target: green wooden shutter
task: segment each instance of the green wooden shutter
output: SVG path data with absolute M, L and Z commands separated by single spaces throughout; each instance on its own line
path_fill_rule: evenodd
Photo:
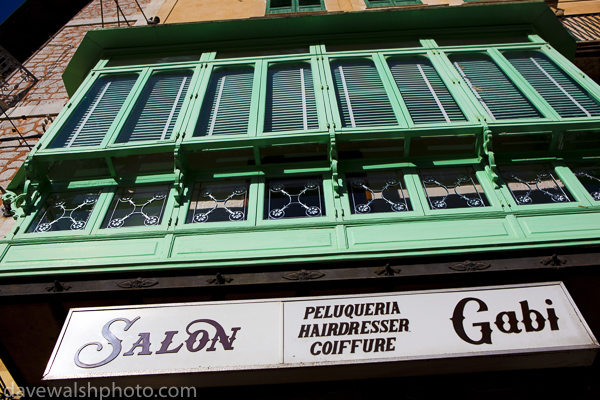
M 265 126 L 264 131 L 271 132 L 314 129 L 318 128 L 318 119 L 312 74 L 310 64 L 303 64 L 291 66 L 277 66 L 269 68 L 268 75 Z
M 494 62 L 489 57 L 482 55 L 460 55 L 451 57 L 452 62 L 479 101 L 494 120 L 524 118 L 539 118 L 543 116 L 516 86 Z
M 105 76 L 99 78 L 78 105 L 56 136 L 49 148 L 63 148 L 89 146 L 96 146 L 102 143 L 104 138 L 126 99 L 137 79 L 137 75 Z
M 422 4 L 421 0 L 364 0 L 368 8 L 377 7 L 395 6 L 410 5 L 415 5 Z
M 544 55 L 540 53 L 512 53 L 505 56 L 511 63 L 521 74 L 550 105 L 561 117 L 584 117 L 596 116 L 600 115 L 600 103 L 588 93 L 561 69 Z
M 248 133 L 248 123 L 250 113 L 254 71 L 252 67 L 233 69 L 221 68 L 213 71 L 203 103 L 198 123 L 193 136 L 202 136 L 244 134 Z
M 311 11 L 318 11 L 323 9 L 322 5 L 321 0 L 297 0 L 298 2 L 298 11 L 304 12 Z
M 388 61 L 392 74 L 412 119 L 415 124 L 453 122 L 467 120 L 431 63 L 424 58 L 408 60 L 392 60 Z
M 351 62 L 333 62 L 331 65 L 334 83 L 336 89 L 337 101 L 341 115 L 342 125 L 346 127 L 353 127 L 383 125 L 397 125 L 398 123 L 388 97 L 376 68 L 372 61 L 366 60 L 355 60 Z
M 299 12 L 316 11 L 323 10 L 324 8 L 321 0 L 268 0 L 267 13 L 280 13 Z
M 185 97 L 193 72 L 188 70 L 179 72 L 161 73 L 153 75 L 148 81 L 127 120 L 117 140 L 121 143 L 126 142 L 169 139 Z

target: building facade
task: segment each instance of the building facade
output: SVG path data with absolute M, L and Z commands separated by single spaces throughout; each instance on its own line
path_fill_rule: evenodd
M 569 61 L 577 49 L 574 41 L 545 2 L 454 2 L 443 4 L 414 1 L 233 1 L 167 1 L 125 6 L 144 13 L 135 27 L 114 27 L 91 12 L 111 4 L 119 18 L 109 23 L 133 25 L 115 2 L 93 2 L 76 17 L 89 25 L 75 29 L 87 31 L 64 70 L 64 106 L 33 147 L 2 198 L 17 219 L 1 244 L 0 293 L 3 311 L 12 328 L 1 333 L 2 358 L 16 380 L 35 387 L 49 385 L 62 350 L 54 344 L 70 332 L 62 324 L 75 318 L 71 308 L 107 307 L 199 302 L 214 309 L 238 302 L 316 301 L 323 296 L 388 296 L 444 290 L 460 294 L 496 288 L 500 291 L 559 282 L 592 335 L 600 332 L 597 304 L 600 180 L 598 160 L 600 117 L 600 87 Z M 571 398 L 593 398 L 598 392 L 597 341 L 586 347 L 536 349 L 535 340 L 525 349 L 485 354 L 485 329 L 479 341 L 464 333 L 482 355 L 442 356 L 440 352 L 413 360 L 369 358 L 265 369 L 250 367 L 236 373 L 231 363 L 214 374 L 214 382 L 191 378 L 211 394 L 265 393 L 269 396 L 372 396 L 371 391 L 406 386 L 405 398 L 437 398 L 441 393 L 518 398 L 563 393 Z M 558 333 L 567 316 L 543 316 L 523 299 L 519 323 L 504 308 L 494 323 L 500 332 L 534 334 L 545 326 Z M 128 382 L 178 381 L 180 375 L 173 366 L 169 374 L 112 372 L 80 378 L 105 383 L 108 376 Z M 126 355 L 150 355 L 150 333 L 142 333 Z M 457 309 L 439 321 L 461 335 Z M 79 369 L 105 367 L 81 361 L 80 353 L 90 342 L 76 352 L 75 363 Z M 178 332 L 169 330 L 158 353 L 169 353 L 169 342 Z M 554 387 L 531 385 L 531 381 L 556 377 Z M 410 331 L 400 318 L 397 331 Z M 119 318 L 130 327 L 137 320 Z

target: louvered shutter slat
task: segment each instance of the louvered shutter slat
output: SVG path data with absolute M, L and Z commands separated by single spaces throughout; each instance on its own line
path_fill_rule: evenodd
M 169 139 L 185 97 L 190 82 L 192 71 L 157 74 L 151 77 L 139 97 L 118 138 L 117 143 Z
M 312 73 L 309 64 L 285 67 L 273 67 L 268 70 L 267 99 L 265 121 L 265 132 L 314 129 L 318 128 L 318 120 Z
M 575 117 L 600 116 L 600 103 L 588 93 L 578 84 L 544 55 L 538 53 L 520 54 L 508 54 L 507 58 L 517 70 L 551 106 L 562 118 Z
M 60 130 L 49 148 L 57 148 L 93 146 L 100 145 L 137 79 L 136 75 L 101 77 L 92 87 Z
M 350 63 L 332 63 L 332 70 L 341 120 L 344 127 L 353 127 L 383 125 L 397 125 L 398 123 L 383 84 L 373 63 L 367 60 Z
M 467 82 L 472 91 L 482 104 L 488 111 L 493 119 L 540 118 L 541 114 L 515 85 L 493 61 L 482 56 L 481 58 L 469 58 L 453 57 L 455 67 Z
M 194 136 L 241 134 L 246 134 L 248 130 L 248 121 L 250 113 L 254 70 L 250 68 L 238 70 L 223 69 L 215 71 L 211 77 Z
M 453 122 L 467 120 L 445 85 L 431 64 L 426 60 L 403 60 L 401 61 L 391 61 L 389 64 L 392 74 L 412 119 L 415 124 Z

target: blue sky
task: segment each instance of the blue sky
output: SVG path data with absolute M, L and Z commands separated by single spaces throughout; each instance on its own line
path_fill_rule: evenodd
M 0 0 L 0 24 L 6 20 L 11 14 L 14 11 L 23 3 L 27 0 Z

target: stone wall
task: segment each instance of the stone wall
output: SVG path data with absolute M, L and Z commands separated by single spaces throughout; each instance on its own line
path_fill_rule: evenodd
M 8 110 L 9 121 L 3 114 L 0 118 L 0 186 L 5 189 L 21 166 L 30 150 L 38 141 L 69 99 L 62 81 L 62 74 L 88 30 L 110 27 L 127 26 L 121 15 L 117 23 L 117 7 L 113 0 L 94 0 L 85 7 L 67 24 L 48 41 L 23 64 L 38 80 L 21 101 Z M 135 0 L 119 0 L 119 5 L 130 25 L 145 24 Z M 154 16 L 154 10 L 162 4 L 165 0 L 138 0 L 148 18 Z M 15 221 L 11 218 L 5 218 L 0 213 L 0 238 L 7 234 Z M 14 76 L 11 84 L 18 83 L 18 77 Z M 21 140 L 15 129 L 19 131 L 26 141 Z M 101 18 L 101 1 L 103 18 Z

